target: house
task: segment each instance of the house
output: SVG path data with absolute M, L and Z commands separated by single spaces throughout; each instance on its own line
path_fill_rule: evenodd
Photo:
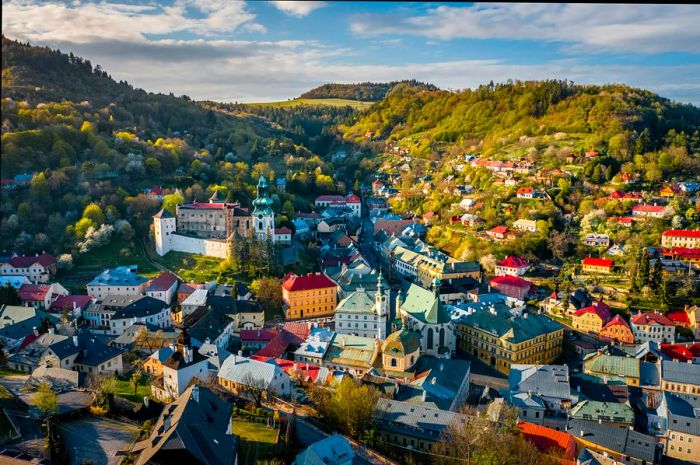
M 496 264 L 495 271 L 496 276 L 522 276 L 529 270 L 530 266 L 529 262 L 526 260 L 516 256 L 507 256 Z
M 206 305 L 207 299 L 209 292 L 206 288 L 198 288 L 193 291 L 189 296 L 182 301 L 180 306 L 181 312 L 181 319 L 186 317 L 194 312 L 198 309 L 203 307 Z
M 522 187 L 517 189 L 516 193 L 516 197 L 522 199 L 532 199 L 536 197 L 536 192 L 534 188 L 530 187 Z
M 414 219 L 395 219 L 379 218 L 374 222 L 373 229 L 373 234 L 375 235 L 381 231 L 384 231 L 388 236 L 395 235 L 399 235 L 406 227 L 414 222 Z
M 264 362 L 236 355 L 231 355 L 223 362 L 218 373 L 217 382 L 223 388 L 237 395 L 248 393 L 263 391 L 263 399 L 271 396 L 290 397 L 292 382 L 288 375 L 275 363 Z
M 633 217 L 648 218 L 663 218 L 667 216 L 666 207 L 662 206 L 642 204 L 640 205 L 635 205 L 632 209 L 632 213 Z
M 162 201 L 166 194 L 165 190 L 160 186 L 154 186 L 149 189 L 145 189 L 144 192 L 146 196 L 149 200 L 155 200 Z
M 673 343 L 675 339 L 675 325 L 669 318 L 659 313 L 648 312 L 644 313 L 641 312 L 631 317 L 631 325 L 634 336 L 636 342 L 641 343 L 649 341 L 655 342 L 659 344 Z
M 668 248 L 678 247 L 683 248 L 700 249 L 700 230 L 677 230 L 673 229 L 662 232 L 661 245 Z
M 293 353 L 302 345 L 303 339 L 291 332 L 286 330 L 283 327 L 270 341 L 270 342 L 260 349 L 255 355 L 260 357 L 277 358 L 284 358 Z
M 503 226 L 497 226 L 487 231 L 486 230 L 486 235 L 494 239 L 498 240 L 502 240 L 506 239 L 507 236 L 509 231 L 507 227 Z
M 115 310 L 111 315 L 109 319 L 109 335 L 119 336 L 128 328 L 137 323 L 151 324 L 160 328 L 167 328 L 171 326 L 171 309 L 166 303 L 159 299 L 148 296 L 139 296 L 134 299 L 130 299 L 129 303 Z
M 57 313 L 61 314 L 65 312 L 73 318 L 77 318 L 81 316 L 83 312 L 87 309 L 93 300 L 92 296 L 84 295 L 72 295 L 61 295 L 50 304 L 49 311 L 53 313 Z
M 239 339 L 242 347 L 251 350 L 259 350 L 266 346 L 278 334 L 277 330 L 265 328 L 259 329 L 244 329 L 240 331 Z
M 551 363 L 562 354 L 564 326 L 542 314 L 536 313 L 524 313 L 520 316 L 514 316 L 506 305 L 483 303 L 480 308 L 469 311 L 466 315 L 458 316 L 455 321 L 457 329 L 457 339 L 460 348 L 502 372 L 508 374 L 513 363 Z
M 696 395 L 682 394 L 663 392 L 656 408 L 648 412 L 649 431 L 662 438 L 664 446 L 663 454 L 668 457 L 689 463 L 700 457 L 700 414 L 700 397 Z
M 633 225 L 633 218 L 629 217 L 617 216 L 615 218 L 614 216 L 614 221 L 619 225 L 625 227 L 632 227 Z
M 674 392 L 682 394 L 700 395 L 700 364 L 684 363 L 666 360 L 661 360 L 661 386 L 664 391 Z
M 650 465 L 658 462 L 657 441 L 654 437 L 646 435 L 628 428 L 622 428 L 592 421 L 571 419 L 567 425 L 566 432 L 574 436 L 579 445 L 613 458 L 622 465 Z
M 564 418 L 578 398 L 572 393 L 569 382 L 569 370 L 567 365 L 513 364 L 510 368 L 508 383 L 508 394 L 506 398 L 509 404 L 519 409 L 519 419 L 541 425 L 548 421 L 556 422 L 556 417 Z
M 286 227 L 281 228 L 275 228 L 273 232 L 274 236 L 273 242 L 278 243 L 282 245 L 291 245 L 292 230 Z
M 605 324 L 598 334 L 598 338 L 604 341 L 615 342 L 622 344 L 634 344 L 635 338 L 633 333 L 628 323 L 619 315 L 615 315 L 610 321 Z
M 453 412 L 384 398 L 380 398 L 375 408 L 374 418 L 378 434 L 378 439 L 385 443 L 409 449 L 428 453 L 437 451 L 436 447 L 449 427 L 460 419 L 460 414 Z
M 38 329 L 52 326 L 59 322 L 59 319 L 50 314 L 32 307 L 3 305 L 0 308 L 0 339 L 8 349 L 18 346 L 25 337 L 36 332 L 38 336 Z
M 45 252 L 34 256 L 13 256 L 8 260 L 0 264 L 0 275 L 9 276 L 25 276 L 33 283 L 48 283 L 55 275 L 57 268 L 57 262 L 54 256 Z
M 356 378 L 360 378 L 375 365 L 377 358 L 379 357 L 381 340 L 373 338 L 367 338 L 344 334 L 336 334 L 329 343 L 323 358 L 322 366 L 331 370 L 336 370 L 343 371 Z
M 610 243 L 610 237 L 606 234 L 589 233 L 584 236 L 583 241 L 584 245 L 591 247 L 609 247 Z
M 614 376 L 624 380 L 628 386 L 640 387 L 640 360 L 632 357 L 606 354 L 599 351 L 588 355 L 584 359 L 584 373 L 601 377 L 609 377 Z
M 519 219 L 513 223 L 513 228 L 522 231 L 529 232 L 533 232 L 533 233 L 537 231 L 537 223 L 535 220 Z
M 680 193 L 680 189 L 674 186 L 664 186 L 664 187 L 660 189 L 659 196 L 663 198 L 672 198 L 679 194 Z
M 557 457 L 561 457 L 567 460 L 574 460 L 576 456 L 576 450 L 577 448 L 575 439 L 570 434 L 530 422 L 521 421 L 516 425 L 525 439 L 537 447 L 543 453 Z
M 43 310 L 49 309 L 52 303 L 60 296 L 65 296 L 70 293 L 62 286 L 58 283 L 53 283 L 48 285 L 44 284 L 43 285 L 27 284 L 22 285 L 19 290 L 19 298 L 22 305 Z
M 86 285 L 88 294 L 98 299 L 102 299 L 108 295 L 138 295 L 143 293 L 148 281 L 147 279 L 136 274 L 137 265 L 123 266 L 105 270 Z
M 164 271 L 156 278 L 150 281 L 145 289 L 146 295 L 162 301 L 166 304 L 170 305 L 179 283 L 177 276 L 173 273 L 169 271 Z
M 430 356 L 449 358 L 456 352 L 456 342 L 454 325 L 440 297 L 439 290 L 441 282 L 436 278 L 430 291 L 415 284 L 411 284 L 403 300 L 401 294 L 397 299 L 397 317 L 406 318 L 409 330 L 419 332 L 422 353 Z
M 303 220 L 299 218 L 294 218 L 292 222 L 294 226 L 295 232 L 294 234 L 298 237 L 302 239 L 306 238 L 310 233 L 311 231 L 308 224 Z
M 491 279 L 489 282 L 491 287 L 505 295 L 520 300 L 526 300 L 527 296 L 534 284 L 529 281 L 513 275 L 502 275 Z
M 673 321 L 676 326 L 686 327 L 692 331 L 697 341 L 700 339 L 700 308 L 696 304 L 691 306 L 687 306 L 682 309 L 677 309 L 670 311 L 667 315 L 668 318 Z
M 593 303 L 591 306 L 581 308 L 574 313 L 572 319 L 572 324 L 573 328 L 581 332 L 597 335 L 603 328 L 605 324 L 611 320 L 611 315 L 609 307 L 601 301 Z
M 149 354 L 155 349 L 163 347 L 167 345 L 175 343 L 179 335 L 179 331 L 174 328 L 166 328 L 164 329 L 159 326 L 149 323 L 141 322 L 137 322 L 122 331 L 121 335 L 112 340 L 111 344 L 115 345 L 124 349 L 133 349 L 145 352 Z
M 25 276 L 0 276 L 0 288 L 8 286 L 18 290 L 20 289 L 22 285 L 27 284 L 33 283 Z
M 118 373 L 123 371 L 122 354 L 126 351 L 114 346 L 109 346 L 87 331 L 82 331 L 71 337 L 55 342 L 48 347 L 42 358 L 42 362 L 51 367 L 62 368 L 92 375 L 97 375 L 105 373 Z
M 683 182 L 679 184 L 679 190 L 687 194 L 692 194 L 698 192 L 700 189 L 700 183 L 694 181 L 691 181 L 687 182 Z
M 68 339 L 68 336 L 55 334 L 53 328 L 50 328 L 48 333 L 41 334 L 38 337 L 32 334 L 32 339 L 29 343 L 24 342 L 8 357 L 7 366 L 11 369 L 27 373 L 31 373 L 40 366 L 42 358 L 49 347 L 54 343 Z
M 382 276 L 380 272 L 377 282 L 377 288 L 373 294 L 370 290 L 360 289 L 351 293 L 339 303 L 335 311 L 335 328 L 338 333 L 355 335 L 365 337 L 375 337 L 381 340 L 386 339 L 388 322 L 390 315 L 390 288 L 384 285 Z
M 289 273 L 284 277 L 282 287 L 286 318 L 291 319 L 311 318 L 327 316 L 332 316 L 337 304 L 337 285 L 325 275 L 320 273 L 310 273 L 306 275 L 299 276 L 293 273 Z
M 285 178 L 278 178 L 275 180 L 275 184 L 278 192 L 283 193 L 287 192 L 286 191 L 287 179 Z
M 176 344 L 169 347 L 171 355 L 162 363 L 161 376 L 154 379 L 151 385 L 151 391 L 154 398 L 164 402 L 178 398 L 195 379 L 205 382 L 209 381 L 208 359 L 193 348 L 188 331 L 183 331 L 178 337 Z
M 174 402 L 164 408 L 147 439 L 134 444 L 131 453 L 138 454 L 134 465 L 148 465 L 185 463 L 195 465 L 237 465 L 239 438 L 231 432 L 231 415 L 232 405 L 219 397 L 212 391 L 204 386 L 192 385 L 182 392 Z
M 320 366 L 323 364 L 323 359 L 330 343 L 337 333 L 325 328 L 313 328 L 301 345 L 294 353 L 294 361 L 298 363 L 309 363 Z
M 143 363 L 143 370 L 154 378 L 162 377 L 164 363 L 168 360 L 175 350 L 174 343 L 165 347 L 158 348 L 150 355 L 146 359 Z
M 361 201 L 359 197 L 353 193 L 349 193 L 347 196 L 337 195 L 323 195 L 316 198 L 315 202 L 315 206 L 324 208 L 332 205 L 346 207 L 351 211 L 351 216 L 357 217 L 361 217 Z
M 591 257 L 587 257 L 582 260 L 582 272 L 584 273 L 607 274 L 611 273 L 613 268 L 613 260 L 596 258 Z
M 700 343 L 695 343 L 691 344 L 660 344 L 660 349 L 665 359 L 682 362 L 688 362 L 700 364 Z
M 312 444 L 297 455 L 292 465 L 353 465 L 355 458 L 355 453 L 348 440 L 339 434 L 334 434 Z
M 332 218 L 325 218 L 321 220 L 318 224 L 317 229 L 319 233 L 323 233 L 327 234 L 342 230 L 345 225 L 345 220 L 341 218 L 334 217 Z

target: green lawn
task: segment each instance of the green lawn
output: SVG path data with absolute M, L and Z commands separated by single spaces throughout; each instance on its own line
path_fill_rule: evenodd
M 271 102 L 252 103 L 248 105 L 257 106 L 284 107 L 291 107 L 301 105 L 311 105 L 318 106 L 322 105 L 331 106 L 350 106 L 356 109 L 363 109 L 367 108 L 373 104 L 373 102 L 367 102 L 336 98 L 318 99 L 298 98 L 284 101 Z
M 151 389 L 146 376 L 142 376 L 140 384 L 138 386 L 136 395 L 135 396 L 133 386 L 130 382 L 130 376 L 125 379 L 117 379 L 116 384 L 116 390 L 115 394 L 121 397 L 123 397 L 133 402 L 140 403 L 143 401 L 144 396 L 150 397 L 151 393 Z
M 265 424 L 250 421 L 240 418 L 234 418 L 232 421 L 232 432 L 240 437 L 239 456 L 241 465 L 255 465 L 259 462 L 273 457 L 277 438 L 277 429 L 268 428 Z
M 178 274 L 185 281 L 205 282 L 217 279 L 219 275 L 218 269 L 221 259 L 217 258 L 172 251 L 161 257 L 154 258 L 157 262 Z

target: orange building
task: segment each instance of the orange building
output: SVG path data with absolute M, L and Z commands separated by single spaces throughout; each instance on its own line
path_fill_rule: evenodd
M 610 321 L 610 311 L 608 306 L 602 302 L 595 302 L 592 306 L 582 308 L 575 312 L 572 318 L 572 326 L 578 331 L 586 333 L 599 334 L 607 322 Z
M 613 319 L 608 322 L 601 330 L 599 334 L 599 338 L 606 341 L 613 341 L 625 344 L 634 344 L 634 335 L 629 325 L 620 315 L 616 315 Z
M 286 319 L 314 318 L 333 315 L 337 304 L 337 287 L 335 283 L 322 273 L 310 273 L 303 276 L 299 276 L 293 273 L 289 273 L 284 278 L 282 286 L 283 299 L 285 304 Z

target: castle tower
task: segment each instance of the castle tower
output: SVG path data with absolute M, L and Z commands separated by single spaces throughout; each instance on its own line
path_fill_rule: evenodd
M 176 231 L 176 219 L 169 211 L 162 209 L 153 217 L 154 225 L 154 231 L 156 251 L 161 257 L 166 254 L 172 249 L 172 236 Z
M 387 321 L 389 317 L 390 293 L 389 288 L 384 287 L 382 274 L 380 269 L 377 284 L 377 290 L 375 296 L 375 311 L 377 315 L 377 339 L 382 340 L 386 339 L 387 325 Z
M 272 209 L 272 200 L 268 194 L 268 185 L 267 181 L 263 175 L 261 175 L 257 187 L 257 196 L 253 203 L 254 207 L 253 214 L 253 227 L 256 237 L 262 239 L 266 239 L 269 235 L 274 241 L 274 213 Z

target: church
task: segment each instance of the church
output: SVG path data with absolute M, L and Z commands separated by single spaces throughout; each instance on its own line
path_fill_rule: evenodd
M 218 191 L 213 194 L 207 203 L 196 203 L 176 206 L 176 216 L 162 208 L 153 218 L 156 252 L 162 256 L 172 251 L 197 254 L 223 258 L 227 258 L 230 240 L 237 235 L 243 237 L 254 235 L 258 238 L 274 240 L 274 227 L 275 221 L 272 200 L 269 195 L 267 180 L 261 174 L 257 187 L 257 196 L 253 203 L 254 208 L 252 213 L 237 202 L 226 202 Z
M 384 340 L 387 334 L 387 328 L 389 317 L 390 290 L 383 282 L 383 278 L 380 271 L 377 281 L 377 289 L 373 296 L 371 291 L 361 288 L 353 292 L 340 302 L 335 310 L 335 328 L 337 333 Z

